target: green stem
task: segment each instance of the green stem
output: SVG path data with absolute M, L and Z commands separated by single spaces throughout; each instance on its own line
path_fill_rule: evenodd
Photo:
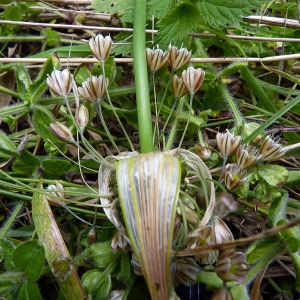
M 221 92 L 224 96 L 227 101 L 232 112 L 235 118 L 236 124 L 238 128 L 241 128 L 244 122 L 242 116 L 241 116 L 235 103 L 234 102 L 233 98 L 231 97 L 225 85 L 221 83 L 220 83 L 219 87 Z
M 140 145 L 140 151 L 143 153 L 151 152 L 154 150 L 152 132 L 152 126 L 150 102 L 148 80 L 148 76 L 146 60 L 145 34 L 146 20 L 146 10 L 147 0 L 135 0 L 134 9 L 133 39 L 133 49 L 134 67 L 134 71 L 136 87 L 136 96 L 138 115 L 138 122 Z

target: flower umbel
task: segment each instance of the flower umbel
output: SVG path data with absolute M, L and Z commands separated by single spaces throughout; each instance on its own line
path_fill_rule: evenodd
M 184 96 L 188 91 L 188 90 L 182 78 L 183 77 L 178 77 L 176 74 L 173 76 L 172 83 L 173 92 L 176 98 L 180 98 Z
M 103 37 L 103 35 L 99 34 L 94 38 L 91 38 L 89 41 L 89 45 L 92 52 L 96 58 L 100 61 L 105 61 L 109 55 L 112 47 L 112 40 L 110 36 Z
M 285 151 L 280 144 L 276 143 L 270 136 L 268 136 L 264 138 L 261 144 L 259 152 L 261 155 L 261 159 L 264 161 L 271 161 L 276 160 L 282 157 L 285 153 Z
M 183 71 L 182 74 L 182 78 L 189 92 L 194 93 L 200 88 L 203 82 L 205 75 L 205 73 L 203 69 L 201 68 L 196 69 L 192 67 L 187 68 L 189 69 Z
M 242 252 L 238 252 L 234 249 L 226 249 L 220 254 L 218 259 L 216 263 L 215 269 L 217 274 L 222 280 L 227 282 L 230 281 L 236 281 L 241 283 L 241 282 L 245 281 L 246 277 L 247 274 L 250 268 L 248 264 L 246 263 L 245 254 Z
M 223 157 L 228 157 L 232 155 L 237 149 L 241 142 L 242 138 L 241 136 L 235 136 L 227 130 L 226 133 L 217 133 L 216 138 L 216 142 L 217 146 Z
M 152 72 L 155 72 L 162 68 L 165 65 L 169 58 L 169 52 L 164 52 L 160 49 L 158 48 L 154 50 L 147 48 L 146 50 L 146 54 L 147 64 L 149 68 Z
M 105 88 L 105 84 L 103 75 L 98 76 L 100 77 L 92 76 L 82 83 L 82 87 L 78 87 L 78 91 L 81 96 L 86 100 L 91 103 L 95 102 L 98 99 L 102 99 L 106 92 Z M 109 81 L 107 77 L 106 80 L 106 87 L 109 83 Z
M 69 94 L 71 91 L 73 83 L 73 79 L 72 75 L 68 69 L 64 69 L 63 71 L 55 70 L 51 73 L 51 76 L 48 76 L 47 81 L 48 86 L 53 90 L 53 92 L 60 96 L 64 96 Z
M 224 180 L 226 187 L 230 190 L 237 188 L 239 186 L 244 183 L 247 179 L 247 172 L 246 170 L 242 170 L 235 164 L 229 164 L 225 166 L 227 167 L 226 168 L 224 176 Z
M 236 163 L 240 169 L 247 169 L 253 166 L 261 157 L 262 156 L 258 154 L 258 150 L 248 145 L 239 146 L 236 152 Z
M 178 51 L 178 48 L 170 45 L 169 47 L 170 57 L 169 61 L 172 68 L 172 69 L 176 69 L 175 70 L 180 68 L 184 65 L 190 60 L 192 53 L 185 48 L 180 48 Z

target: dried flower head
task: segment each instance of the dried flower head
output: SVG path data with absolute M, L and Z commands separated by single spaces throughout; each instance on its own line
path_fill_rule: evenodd
M 89 112 L 86 106 L 82 105 L 80 105 L 79 108 L 76 109 L 76 113 L 75 117 L 77 124 L 82 132 L 87 125 L 88 125 L 89 119 Z
M 201 68 L 196 69 L 192 67 L 187 68 L 189 69 L 183 71 L 182 74 L 182 78 L 189 92 L 194 93 L 200 88 L 203 82 L 205 75 L 205 73 L 203 69 Z
M 259 155 L 258 153 L 258 149 L 252 147 L 248 145 L 239 146 L 236 152 L 236 163 L 240 169 L 247 169 L 253 166 L 261 157 L 260 153 Z
M 109 55 L 112 47 L 112 40 L 110 36 L 103 37 L 101 34 L 98 34 L 95 38 L 91 38 L 89 41 L 89 45 L 92 52 L 96 58 L 100 61 L 105 61 Z
M 247 180 L 247 172 L 246 170 L 242 170 L 235 164 L 227 164 L 224 176 L 224 181 L 227 188 L 231 190 L 236 188 L 242 184 Z
M 250 268 L 248 264 L 246 263 L 245 254 L 241 252 L 238 252 L 234 249 L 226 249 L 220 254 L 216 263 L 215 269 L 217 274 L 222 280 L 227 282 L 230 281 L 236 281 L 241 283 L 246 280 L 246 276 Z
M 190 60 L 192 53 L 185 48 L 180 48 L 178 51 L 178 48 L 170 45 L 169 47 L 170 59 L 169 58 L 170 66 L 173 68 L 171 69 L 175 69 L 175 70 L 180 68 L 184 65 Z
M 179 258 L 173 263 L 171 267 L 172 269 L 172 274 L 173 278 L 174 286 L 177 286 L 181 284 L 187 285 L 196 281 L 196 276 L 199 271 L 199 268 L 195 260 L 191 258 Z
M 86 100 L 91 103 L 95 102 L 98 99 L 102 99 L 106 92 L 105 85 L 105 83 L 103 75 L 98 76 L 100 77 L 92 76 L 82 83 L 82 87 L 78 87 L 78 91 L 81 96 Z M 109 82 L 108 78 L 106 78 L 106 86 L 108 86 Z
M 56 121 L 52 121 L 50 125 L 50 130 L 56 137 L 62 141 L 66 142 L 70 142 L 73 140 L 73 136 L 71 132 L 65 125 L 61 123 Z
M 226 133 L 217 133 L 216 138 L 216 142 L 217 146 L 223 157 L 228 157 L 230 156 L 236 151 L 242 140 L 242 137 L 240 136 L 235 136 L 227 130 L 226 129 Z
M 47 82 L 48 86 L 52 89 L 54 93 L 60 96 L 64 96 L 69 94 L 71 91 L 73 84 L 73 79 L 72 75 L 68 69 L 61 70 L 63 71 L 55 70 L 53 71 L 49 77 L 48 75 Z
M 162 68 L 167 62 L 169 58 L 169 52 L 164 52 L 160 49 L 158 48 L 154 50 L 149 48 L 146 49 L 146 54 L 147 64 L 149 68 L 152 72 L 155 72 Z
M 264 161 L 271 161 L 276 160 L 282 157 L 285 153 L 285 151 L 280 144 L 276 143 L 270 136 L 266 136 L 261 143 L 259 154 L 261 154 L 261 159 Z
M 183 77 L 179 77 L 176 75 L 174 75 L 172 80 L 172 84 L 173 92 L 176 98 L 180 98 L 184 96 L 188 91 L 188 90 L 182 78 Z

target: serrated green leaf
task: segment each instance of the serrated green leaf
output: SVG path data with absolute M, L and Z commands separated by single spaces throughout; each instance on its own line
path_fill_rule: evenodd
M 26 282 L 21 288 L 18 296 L 18 300 L 30 300 L 34 299 L 38 300 L 42 299 L 42 297 L 38 288 L 37 284 L 33 282 Z
M 2 153 L 10 155 L 16 155 L 18 154 L 18 150 L 14 143 L 9 139 L 5 133 L 0 130 L 0 154 L 2 151 Z
M 283 238 L 287 247 L 291 253 L 295 253 L 299 250 L 300 246 L 300 238 L 298 230 L 295 228 L 290 228 L 280 232 L 280 234 Z M 288 222 L 287 220 L 283 219 L 277 223 L 278 227 L 280 225 L 287 224 Z
M 44 249 L 42 245 L 36 240 L 32 241 L 28 241 L 23 243 L 16 248 L 13 254 L 13 259 L 14 263 L 18 269 L 26 274 L 27 279 L 33 282 L 37 280 L 39 277 L 43 268 L 45 256 Z
M 13 167 L 13 171 L 18 173 L 21 174 L 28 175 L 32 175 L 36 169 L 40 166 L 40 162 L 38 158 L 37 158 L 28 151 L 27 150 L 23 150 L 20 155 L 14 163 L 12 169 Z
M 188 2 L 178 2 L 160 23 L 158 24 L 159 28 L 158 32 L 155 38 L 155 43 L 160 45 L 161 48 L 166 48 L 171 42 L 173 45 L 182 46 L 188 46 L 191 40 L 188 34 L 194 31 L 197 27 L 199 23 L 199 18 L 200 16 L 199 11 L 195 4 Z
M 266 164 L 262 165 L 258 165 L 257 167 L 257 171 L 260 177 L 264 179 L 267 183 L 271 185 L 271 186 L 278 187 L 284 184 L 288 177 L 288 172 L 286 168 L 281 166 L 270 164 Z
M 90 246 L 90 252 L 94 261 L 95 261 L 96 266 L 100 268 L 104 268 L 108 266 L 118 255 L 117 253 L 114 253 L 111 247 L 110 242 L 106 242 L 104 243 L 100 243 L 94 244 Z
M 202 19 L 206 25 L 215 28 L 224 27 L 229 25 L 227 24 L 232 24 L 237 21 L 241 21 L 241 17 L 244 15 L 247 15 L 251 13 L 251 9 L 259 8 L 259 0 L 233 0 L 229 1 L 217 0 L 198 0 L 196 4 L 199 10 Z M 199 19 L 198 22 L 202 22 Z

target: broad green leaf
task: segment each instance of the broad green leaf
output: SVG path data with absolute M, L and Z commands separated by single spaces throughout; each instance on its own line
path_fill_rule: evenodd
M 0 130 L 0 154 L 2 151 L 2 153 L 10 155 L 16 155 L 18 154 L 18 150 L 14 143 L 9 139 L 5 133 Z
M 286 182 L 286 185 L 290 187 L 296 186 L 298 185 L 299 187 L 300 183 L 300 171 L 289 171 L 288 176 L 288 178 Z
M 49 27 L 40 34 L 45 35 L 46 35 L 46 42 L 47 46 L 52 47 L 53 47 L 60 42 L 60 37 L 59 33 L 54 30 L 53 30 Z
M 91 245 L 89 249 L 92 257 L 95 263 L 98 268 L 106 268 L 118 255 L 118 254 L 113 252 L 110 242 L 106 242 L 102 243 L 99 243 Z
M 236 285 L 230 288 L 230 292 L 234 300 L 246 300 L 250 299 L 249 296 L 248 290 L 247 289 L 244 285 L 240 284 L 241 285 Z
M 299 250 L 300 246 L 300 238 L 298 230 L 295 228 L 290 228 L 281 232 L 280 233 L 280 234 L 283 238 L 287 247 L 291 253 L 295 253 Z M 287 224 L 288 222 L 287 220 L 283 219 L 277 223 L 278 227 L 280 225 Z
M 282 197 L 278 198 L 273 201 L 269 211 L 268 218 L 270 223 L 273 227 L 277 225 L 278 221 L 284 218 L 286 211 L 286 207 L 288 198 L 288 194 L 287 191 L 284 190 L 280 190 Z
M 4 239 L 0 239 L 0 245 L 2 248 L 2 254 L 5 261 L 5 267 L 7 271 L 12 271 L 10 272 L 16 271 L 18 270 L 15 265 L 13 259 L 13 255 L 15 247 L 11 241 L 5 238 Z
M 42 297 L 38 288 L 37 284 L 33 282 L 28 281 L 24 283 L 24 284 L 21 288 L 18 296 L 18 300 L 30 300 L 34 299 L 38 300 L 42 299 Z
M 112 287 L 111 276 L 108 274 L 104 275 L 102 271 L 96 270 L 90 270 L 85 273 L 82 277 L 82 284 L 87 294 L 90 294 L 92 291 L 93 299 L 104 299 L 102 300 L 108 299 Z M 99 280 L 100 277 L 102 277 L 100 281 Z M 96 289 L 95 287 L 96 284 Z
M 120 202 L 126 227 L 134 253 L 138 260 L 145 278 L 152 298 L 155 299 L 167 299 L 169 293 L 172 289 L 170 272 L 171 266 L 172 232 L 178 198 L 181 175 L 181 167 L 179 159 L 170 155 L 157 152 L 152 152 L 121 160 L 117 164 L 117 179 Z M 158 284 L 161 289 L 156 289 Z
M 284 167 L 278 165 L 268 164 L 262 164 L 257 166 L 257 171 L 260 177 L 264 179 L 270 185 L 275 187 L 279 187 L 283 185 L 287 179 L 289 175 L 287 169 Z
M 19 94 L 21 99 L 26 102 L 28 96 L 27 96 L 29 88 L 29 85 L 32 83 L 30 77 L 26 68 L 24 65 L 25 64 L 18 63 L 16 67 L 16 76 L 17 90 Z
M 46 160 L 42 161 L 42 166 L 44 170 L 47 174 L 51 176 L 51 175 L 55 177 L 55 175 L 58 176 L 64 174 L 69 170 L 72 165 L 71 162 L 65 159 L 48 159 L 50 160 Z
M 121 257 L 121 259 L 119 267 L 120 268 L 118 272 L 113 274 L 113 276 L 117 278 L 117 280 L 125 283 L 128 283 L 131 277 L 131 264 L 129 258 L 127 254 L 122 254 Z
M 27 279 L 33 282 L 39 278 L 44 265 L 45 254 L 43 246 L 37 241 L 28 241 L 23 243 L 16 248 L 13 254 L 13 259 L 14 263 L 20 271 L 23 271 L 26 275 Z
M 171 43 L 176 46 L 180 47 L 183 43 L 184 46 L 188 46 L 191 40 L 188 34 L 194 31 L 197 27 L 199 23 L 199 19 L 200 15 L 197 7 L 194 3 L 190 2 L 178 2 L 169 12 L 159 23 L 159 30 L 155 38 L 155 43 L 160 45 L 161 48 L 165 48 Z
M 263 258 L 266 253 L 269 253 L 276 249 L 278 244 L 282 242 L 281 241 L 279 235 L 275 235 L 275 236 L 268 237 L 264 239 L 259 240 L 255 242 L 247 249 L 246 254 L 247 262 L 251 264 L 255 264 L 256 263 Z
M 27 150 L 23 150 L 15 162 L 14 161 L 13 168 L 12 166 L 14 172 L 21 174 L 28 175 L 33 175 L 34 171 L 40 166 L 40 162 L 38 158 L 37 158 Z
M 251 10 L 259 7 L 260 3 L 258 0 L 233 0 L 229 1 L 215 0 L 197 0 L 196 3 L 200 13 L 200 20 L 197 21 L 201 23 L 201 18 L 206 25 L 214 28 L 225 27 L 229 24 L 233 24 L 237 21 L 241 21 L 241 16 L 251 14 Z

